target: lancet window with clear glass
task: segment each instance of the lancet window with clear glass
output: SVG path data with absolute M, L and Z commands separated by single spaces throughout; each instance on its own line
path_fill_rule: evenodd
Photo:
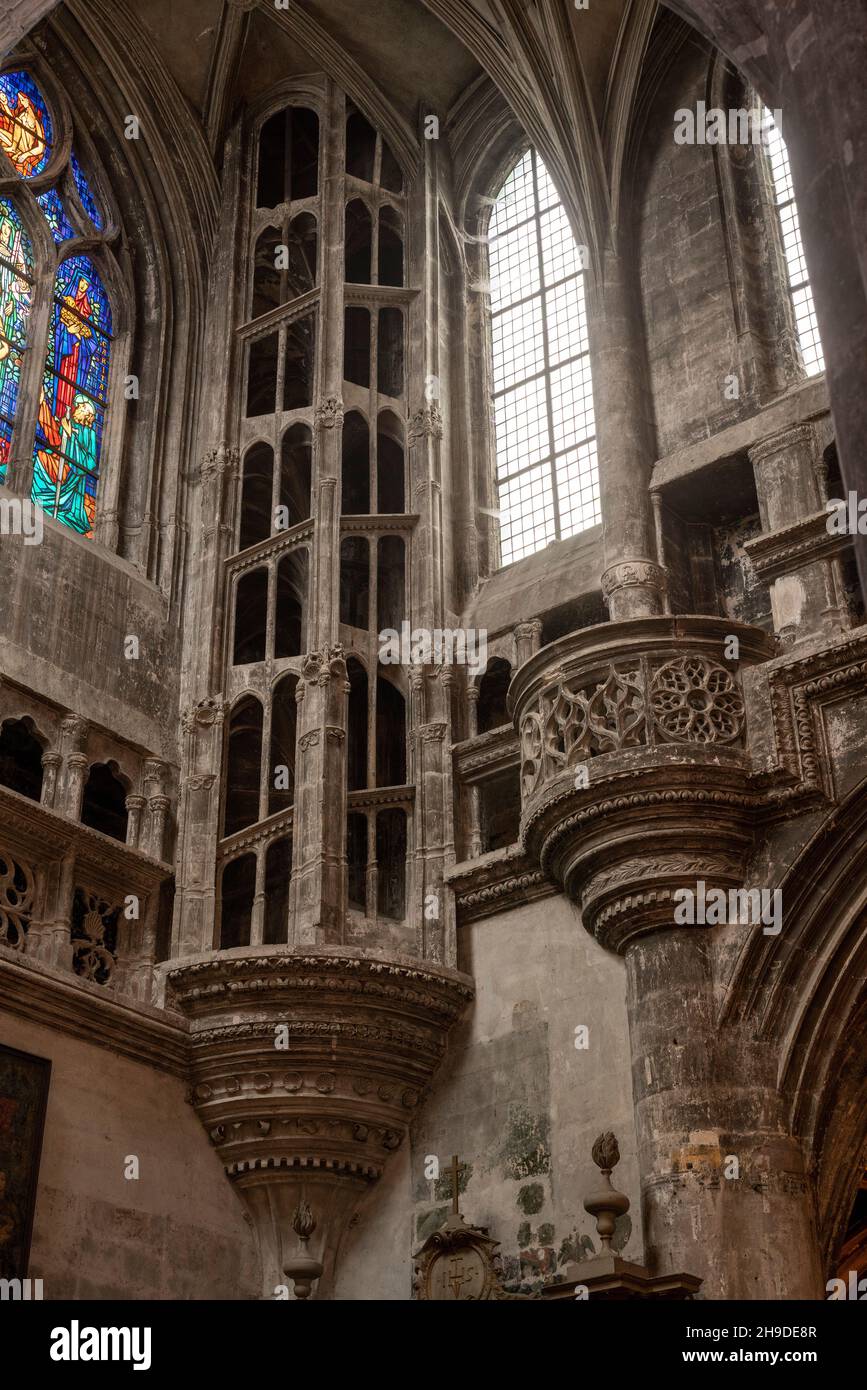
M 789 291 L 793 305 L 798 339 L 806 373 L 809 377 L 824 371 L 824 359 L 801 234 L 787 149 L 781 133 L 775 124 L 771 113 L 765 108 L 763 114 L 764 136 L 774 184 L 776 203 L 786 261 Z
M 495 202 L 488 229 L 490 278 L 493 387 L 502 562 L 507 564 L 599 522 L 600 512 L 592 386 L 582 258 L 558 194 L 540 158 L 531 148 L 512 169 Z

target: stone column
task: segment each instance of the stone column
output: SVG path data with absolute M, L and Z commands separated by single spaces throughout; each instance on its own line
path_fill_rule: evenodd
M 183 747 L 179 813 L 179 828 L 176 861 L 180 868 L 174 913 L 172 956 L 181 956 L 212 949 L 214 929 L 216 844 L 219 834 L 219 770 L 221 763 L 225 704 L 218 699 L 206 699 L 182 714 Z
M 604 559 L 602 586 L 612 621 L 662 613 L 666 574 L 655 558 L 654 527 L 649 487 L 655 455 L 654 430 L 633 257 L 622 247 L 619 254 L 609 248 L 603 254 L 599 281 L 591 285 L 588 303 L 590 340 L 593 347 L 593 390 L 597 430 Z
M 72 820 L 80 820 L 82 797 L 86 771 L 88 767 L 88 758 L 84 751 L 89 729 L 87 721 L 74 714 L 69 714 L 63 720 L 61 726 L 61 752 L 64 759 L 62 787 L 57 808 Z
M 142 851 L 162 861 L 164 854 L 165 831 L 170 805 L 170 799 L 165 793 L 166 765 L 157 759 L 146 759 L 143 769 L 143 782 L 147 799 L 147 810 L 142 832 L 140 847 Z
M 128 818 L 126 843 L 133 848 L 138 848 L 141 832 L 141 824 L 142 812 L 146 804 L 146 798 L 138 794 L 131 794 L 126 797 L 126 806 Z
M 824 1296 L 810 1182 L 797 1141 L 786 1133 L 777 1092 L 774 1047 L 720 1029 L 714 992 L 713 927 L 690 926 L 663 930 L 634 940 L 625 950 L 634 1096 L 642 1190 L 646 1261 L 653 1273 L 687 1272 L 703 1278 L 702 1297 L 714 1299 L 814 1299 Z
M 467 789 L 466 796 L 467 813 L 468 817 L 466 850 L 468 858 L 473 859 L 480 856 L 482 849 L 480 822 L 480 792 L 478 786 L 472 785 Z M 478 732 L 478 708 L 480 689 L 478 681 L 473 681 L 468 684 L 466 692 L 467 706 L 467 730 L 469 739 L 476 737 Z
M 41 760 L 43 769 L 43 780 L 41 794 L 41 804 L 50 809 L 54 808 L 57 792 L 58 780 L 63 760 L 60 752 L 56 750 L 49 750 L 44 753 Z
M 294 945 L 339 944 L 343 936 L 345 860 L 344 837 L 347 809 L 347 798 L 344 757 L 348 685 L 343 648 L 337 645 L 323 651 L 313 651 L 305 658 L 297 694 L 299 705 L 295 795 L 292 890 L 294 897 Z
M 542 631 L 542 623 L 540 619 L 534 619 L 516 625 L 513 631 L 515 643 L 515 669 L 521 666 L 540 650 Z
M 821 510 L 824 505 L 816 468 L 817 444 L 813 428 L 808 424 L 798 424 L 767 439 L 748 450 L 754 472 L 763 531 L 772 532 L 780 531 Z M 775 629 L 784 640 L 792 641 L 800 634 L 810 636 L 820 631 L 839 632 L 845 625 L 837 600 L 833 561 L 818 558 L 775 580 L 771 586 L 771 601 Z

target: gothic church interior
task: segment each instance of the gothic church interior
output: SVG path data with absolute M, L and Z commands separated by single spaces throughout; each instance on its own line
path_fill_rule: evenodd
M 838 0 L 589 0 L 11 0 L 0 22 L 0 1277 L 42 1279 L 46 1299 L 378 1300 L 565 1297 L 583 1280 L 593 1296 L 824 1300 L 832 1280 L 867 1277 L 867 500 L 866 34 Z M 451 1240 L 466 1252 L 460 1279 L 441 1264 Z

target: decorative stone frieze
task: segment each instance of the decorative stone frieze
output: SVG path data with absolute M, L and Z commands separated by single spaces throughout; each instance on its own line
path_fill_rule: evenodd
M 388 1158 L 404 1141 L 410 1121 L 445 1053 L 447 1033 L 473 995 L 472 982 L 457 972 L 406 958 L 386 959 L 379 953 L 359 954 L 338 947 L 278 952 L 264 947 L 259 951 L 234 951 L 193 962 L 168 972 L 169 998 L 191 1022 L 191 1100 L 226 1170 L 250 1211 L 260 1237 L 264 1266 L 264 1292 L 272 1295 L 290 1246 L 292 1217 L 301 1200 L 309 1202 L 317 1223 L 310 1251 L 325 1267 L 315 1295 L 327 1298 L 343 1234 L 370 1185 L 380 1177 Z

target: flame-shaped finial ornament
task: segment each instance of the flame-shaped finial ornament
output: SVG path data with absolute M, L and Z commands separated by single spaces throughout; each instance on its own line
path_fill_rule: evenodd
M 292 1224 L 295 1232 L 303 1243 L 307 1242 L 315 1230 L 317 1224 L 308 1201 L 301 1201 L 294 1214 Z
M 617 1140 L 614 1132 L 608 1131 L 599 1135 L 592 1148 L 592 1158 L 597 1167 L 604 1173 L 610 1173 L 620 1161 L 620 1154 Z

